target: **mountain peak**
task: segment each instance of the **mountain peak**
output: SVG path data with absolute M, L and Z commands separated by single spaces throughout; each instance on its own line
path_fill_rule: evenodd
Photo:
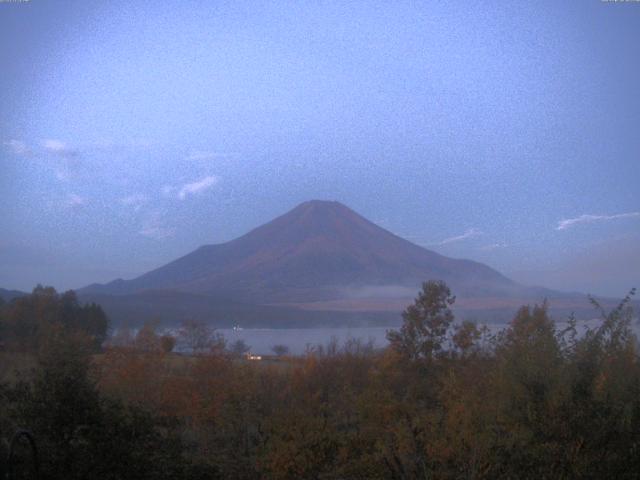
M 222 244 L 205 246 L 166 265 L 135 279 L 108 286 L 108 292 L 117 294 L 155 289 L 174 290 L 195 294 L 218 295 L 245 302 L 269 303 L 342 299 L 348 289 L 385 286 L 419 288 L 421 281 L 435 278 L 447 281 L 460 292 L 482 290 L 475 285 L 494 292 L 496 287 L 512 287 L 512 282 L 487 266 L 468 261 L 450 259 L 411 243 L 376 225 L 340 202 L 323 200 L 311 200 L 302 203 L 286 213 L 238 238 Z
M 340 202 L 331 200 L 319 200 L 315 199 L 301 203 L 289 212 L 306 213 L 311 212 L 315 213 L 328 212 L 332 212 L 350 215 L 351 214 L 355 214 L 355 212 Z
M 329 208 L 339 206 L 337 207 L 348 208 L 343 204 L 334 200 L 328 200 L 313 199 L 302 202 L 297 206 L 307 208 L 312 207 L 325 208 Z
M 245 236 L 254 239 L 260 237 L 259 242 L 264 245 L 283 242 L 293 244 L 298 243 L 305 239 L 318 237 L 331 238 L 335 241 L 345 240 L 346 236 L 352 238 L 356 236 L 365 237 L 381 233 L 390 234 L 338 201 L 318 200 L 310 200 L 302 203 L 286 213 L 250 232 Z

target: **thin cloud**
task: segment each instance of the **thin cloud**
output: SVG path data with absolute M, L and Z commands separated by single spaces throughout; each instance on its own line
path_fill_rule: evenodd
M 77 194 L 73 193 L 68 195 L 64 205 L 68 208 L 75 210 L 82 208 L 88 204 L 88 199 Z
M 207 176 L 202 179 L 198 181 L 186 184 L 181 187 L 178 192 L 178 198 L 184 200 L 188 196 L 202 193 L 212 187 L 218 182 L 218 178 L 215 176 Z
M 57 180 L 62 181 L 67 181 L 71 179 L 72 175 L 71 170 L 67 168 L 63 167 L 62 167 L 55 169 L 54 173 Z
M 168 197 L 168 196 L 172 196 L 173 194 L 177 189 L 175 186 L 170 185 L 166 185 L 162 187 L 161 191 L 163 196 Z
M 490 244 L 480 247 L 481 250 L 486 251 L 490 251 L 498 249 L 505 248 L 509 246 L 507 243 L 501 242 Z
M 131 207 L 135 212 L 139 211 L 142 207 L 148 203 L 150 199 L 147 195 L 141 194 L 133 194 L 120 199 L 120 203 L 127 207 Z
M 175 234 L 175 230 L 166 226 L 163 221 L 159 212 L 153 212 L 143 223 L 138 233 L 143 236 L 157 240 L 161 240 L 172 236 Z
M 47 139 L 42 142 L 42 147 L 45 153 L 57 157 L 57 161 L 52 165 L 56 179 L 60 181 L 68 181 L 75 177 L 81 166 L 80 157 L 80 151 L 70 147 L 64 142 L 56 139 Z
M 106 151 L 120 150 L 133 149 L 147 149 L 152 148 L 154 144 L 150 141 L 145 139 L 135 139 L 130 141 L 124 142 L 116 142 L 109 140 L 104 140 L 92 143 L 86 146 L 91 149 Z
M 604 222 L 619 219 L 640 217 L 640 212 L 628 212 L 630 213 L 625 213 L 610 215 L 596 215 L 584 214 L 578 217 L 568 219 L 564 219 L 558 222 L 556 230 L 565 230 L 580 224 L 587 224 L 599 222 Z
M 223 152 L 207 151 L 194 151 L 189 153 L 185 158 L 186 160 L 195 161 L 212 160 L 216 158 L 226 158 L 233 157 L 238 155 L 238 153 L 234 152 L 227 153 Z
M 32 155 L 32 151 L 30 148 L 25 142 L 14 139 L 3 142 L 3 145 L 13 154 L 17 156 L 22 156 L 24 157 Z
M 484 233 L 475 228 L 467 229 L 463 234 L 445 239 L 438 243 L 438 245 L 445 245 L 465 240 L 471 238 L 478 237 Z
M 75 158 L 79 156 L 79 151 L 70 147 L 64 142 L 54 139 L 48 139 L 43 141 L 42 145 L 45 150 L 50 153 L 66 159 Z

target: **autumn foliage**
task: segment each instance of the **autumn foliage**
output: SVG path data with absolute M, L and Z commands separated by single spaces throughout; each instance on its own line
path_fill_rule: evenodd
M 415 303 L 405 310 L 403 327 L 389 334 L 390 347 L 380 350 L 357 340 L 310 349 L 305 356 L 279 358 L 271 362 L 248 362 L 233 354 L 210 329 L 191 321 L 168 348 L 152 325 L 95 355 L 91 341 L 62 327 L 39 350 L 37 367 L 19 381 L 6 382 L 0 389 L 0 432 L 19 425 L 30 428 L 42 444 L 43 460 L 53 478 L 387 479 L 507 479 L 640 478 L 640 368 L 637 340 L 631 328 L 630 296 L 611 312 L 600 311 L 600 323 L 587 329 L 572 320 L 558 324 L 548 316 L 546 305 L 523 306 L 501 332 L 494 334 L 470 322 L 457 323 L 450 309 L 455 299 L 446 285 L 427 281 Z M 172 354 L 173 346 L 184 340 L 195 346 L 193 355 Z M 199 342 L 199 331 L 210 340 L 207 346 Z

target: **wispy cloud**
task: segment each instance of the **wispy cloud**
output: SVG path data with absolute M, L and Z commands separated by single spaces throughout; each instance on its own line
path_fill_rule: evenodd
M 130 207 L 136 212 L 140 210 L 144 205 L 148 203 L 150 199 L 147 195 L 141 194 L 133 194 L 120 199 L 120 203 L 125 206 Z
M 173 195 L 177 189 L 177 187 L 170 185 L 164 185 L 161 190 L 163 196 L 168 197 Z
M 465 240 L 471 238 L 477 237 L 483 235 L 483 232 L 475 228 L 471 228 L 466 230 L 463 234 L 445 239 L 438 243 L 438 245 L 445 245 Z
M 480 247 L 480 250 L 486 251 L 490 251 L 498 249 L 505 248 L 509 246 L 507 243 L 503 242 L 498 242 L 496 243 L 490 244 Z
M 151 213 L 144 221 L 138 233 L 143 236 L 157 240 L 161 240 L 172 236 L 175 234 L 175 230 L 165 225 L 164 221 L 162 219 L 161 213 L 156 211 Z
M 195 161 L 212 160 L 216 158 L 227 158 L 237 156 L 238 154 L 234 152 L 227 153 L 223 152 L 207 151 L 191 151 L 185 158 L 186 160 Z
M 54 139 L 47 139 L 42 142 L 42 145 L 45 150 L 50 153 L 67 159 L 75 158 L 79 156 L 79 151 L 70 147 L 64 142 Z
M 46 154 L 54 156 L 58 159 L 52 166 L 56 178 L 60 181 L 67 181 L 76 176 L 80 168 L 80 151 L 67 145 L 65 142 L 55 139 L 42 140 L 42 148 Z
M 88 204 L 88 200 L 87 198 L 74 193 L 70 193 L 67 197 L 64 203 L 65 207 L 75 210 L 82 208 Z
M 72 176 L 71 169 L 65 168 L 66 167 L 55 168 L 55 178 L 61 181 L 65 181 L 69 180 Z
M 206 176 L 200 180 L 190 183 L 188 183 L 179 188 L 178 193 L 178 198 L 184 200 L 187 196 L 192 195 L 199 194 L 211 188 L 218 182 L 218 178 L 215 176 Z
M 15 139 L 11 139 L 3 142 L 3 146 L 4 146 L 13 154 L 17 156 L 22 156 L 24 157 L 29 156 L 33 153 L 31 149 L 25 142 Z
M 145 139 L 137 139 L 121 142 L 113 141 L 107 139 L 92 143 L 87 145 L 87 148 L 104 151 L 112 151 L 134 149 L 148 149 L 154 146 L 153 142 Z
M 630 212 L 611 215 L 596 215 L 584 214 L 578 217 L 568 219 L 564 219 L 558 222 L 556 230 L 565 230 L 580 224 L 587 224 L 591 223 L 602 222 L 619 219 L 640 217 L 640 212 Z

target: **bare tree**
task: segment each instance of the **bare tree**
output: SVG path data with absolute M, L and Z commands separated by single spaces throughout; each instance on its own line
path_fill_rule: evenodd
M 182 348 L 194 354 L 199 354 L 211 351 L 214 346 L 219 343 L 222 337 L 215 332 L 215 329 L 204 323 L 194 320 L 184 320 L 178 332 L 178 338 Z
M 271 350 L 273 351 L 275 355 L 280 356 L 284 356 L 288 354 L 289 354 L 289 347 L 286 345 L 281 344 L 277 344 L 277 345 L 272 346 Z
M 239 339 L 230 345 L 230 351 L 234 354 L 240 356 L 250 351 L 250 346 L 246 344 L 246 343 L 243 339 Z

